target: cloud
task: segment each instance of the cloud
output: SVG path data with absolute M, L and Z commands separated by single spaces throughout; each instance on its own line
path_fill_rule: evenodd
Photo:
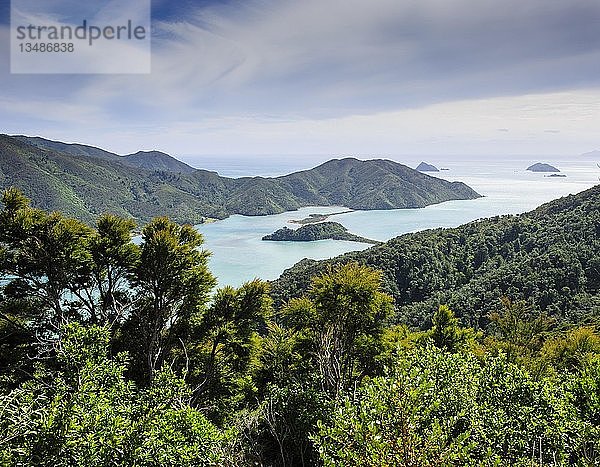
M 223 3 L 185 3 L 185 9 L 154 18 L 152 74 L 145 76 L 66 76 L 58 78 L 0 76 L 1 96 L 10 101 L 23 100 L 19 115 L 29 114 L 38 122 L 37 104 L 48 110 L 54 102 L 58 111 L 45 114 L 43 118 L 65 123 L 73 133 L 93 125 L 97 133 L 121 125 L 120 138 L 135 138 L 136 132 L 157 141 L 155 134 L 178 135 L 199 151 L 210 140 L 210 151 L 231 152 L 242 152 L 245 146 L 213 135 L 234 135 L 238 130 L 254 142 L 254 148 L 267 146 L 257 139 L 276 141 L 289 136 L 320 134 L 315 140 L 332 149 L 345 132 L 327 122 L 346 122 L 350 119 L 371 118 L 393 133 L 393 125 L 385 124 L 383 116 L 441 106 L 449 113 L 443 123 L 452 129 L 453 102 L 486 101 L 500 107 L 517 95 L 552 95 L 557 108 L 548 111 L 563 112 L 555 96 L 568 99 L 571 91 L 600 88 L 600 36 L 596 31 L 600 20 L 600 3 L 596 0 L 506 0 L 502 2 L 495 0 L 343 0 L 249 0 Z M 376 133 L 389 148 L 396 139 L 369 126 L 355 129 L 366 142 Z M 590 120 L 589 108 L 582 106 L 576 113 L 570 102 L 566 102 L 575 119 Z M 423 118 L 418 147 L 423 147 L 427 131 L 438 132 Z M 502 108 L 479 108 L 483 115 L 502 115 Z M 497 134 L 509 122 L 498 119 L 489 131 Z M 7 119 L 20 110 L 9 104 L 0 115 Z M 332 135 L 326 144 L 318 128 L 327 128 Z M 545 128 L 557 127 L 559 119 L 555 115 Z M 430 140 L 454 141 L 453 137 L 432 136 Z M 527 125 L 543 134 L 533 119 Z M 316 144 L 304 144 L 305 149 L 316 148 Z M 256 138 L 245 131 L 258 131 Z M 510 123 L 511 137 L 517 132 Z
M 421 105 L 460 98 L 506 95 L 599 85 L 600 41 L 596 26 L 600 20 L 600 4 L 595 0 L 558 1 L 554 0 L 508 1 L 427 0 L 413 1 L 375 0 L 367 4 L 362 0 L 306 0 L 302 2 L 248 2 L 219 9 L 201 10 L 189 16 L 188 22 L 159 24 L 158 29 L 172 34 L 154 58 L 158 73 L 169 84 L 177 84 L 182 93 L 210 109 L 217 104 L 221 110 L 296 112 L 327 116 Z M 178 70 L 166 77 L 165 69 Z

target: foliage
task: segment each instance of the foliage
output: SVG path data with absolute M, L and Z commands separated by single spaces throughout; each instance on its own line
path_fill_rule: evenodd
M 160 369 L 172 350 L 188 340 L 190 325 L 202 312 L 215 281 L 207 267 L 208 253 L 199 249 L 202 243 L 202 236 L 189 225 L 180 226 L 165 218 L 157 218 L 143 228 L 140 258 L 133 271 L 132 285 L 137 292 L 136 299 L 137 303 L 124 325 L 124 334 L 122 339 L 135 341 L 139 343 L 134 356 L 138 371 L 143 375 L 142 379 L 150 379 L 156 370 Z
M 369 380 L 356 394 L 346 396 L 339 401 L 330 425 L 319 423 L 319 430 L 315 438 L 325 465 L 372 466 L 388 465 L 407 466 L 464 465 L 468 459 L 472 446 L 468 443 L 469 432 L 463 421 L 469 408 L 469 396 L 474 390 L 472 382 L 472 362 L 462 362 L 457 356 L 444 358 L 439 352 L 431 349 L 431 353 L 416 355 L 414 359 L 405 359 L 397 361 L 390 375 Z M 452 400 L 444 400 L 445 395 L 450 395 Z M 418 358 L 430 360 L 425 363 Z M 448 387 L 444 383 L 453 385 Z
M 541 350 L 542 359 L 548 362 L 555 368 L 559 370 L 572 371 L 585 367 L 589 360 L 595 357 L 594 355 L 600 354 L 600 336 L 595 332 L 594 328 L 585 326 L 572 329 L 567 332 L 565 336 L 556 336 L 545 341 Z
M 363 251 L 349 253 L 333 259 L 321 261 L 304 260 L 285 272 L 272 286 L 276 304 L 300 296 L 310 287 L 310 278 L 336 265 L 357 262 L 381 271 L 383 289 L 394 297 L 396 308 L 396 322 L 423 329 L 430 328 L 431 311 L 446 303 L 466 325 L 478 328 L 487 328 L 490 314 L 498 311 L 498 299 L 504 296 L 516 303 L 525 300 L 532 306 L 560 323 L 597 324 L 600 315 L 600 185 L 586 191 L 550 202 L 531 212 L 515 216 L 501 216 L 477 221 L 452 229 L 437 229 L 403 235 Z
M 291 301 L 283 312 L 296 329 L 308 333 L 312 342 L 315 360 L 325 388 L 331 395 L 336 395 L 343 389 L 349 387 L 374 370 L 375 357 L 380 351 L 380 338 L 385 318 L 392 312 L 392 299 L 380 291 L 380 273 L 374 270 L 351 263 L 335 270 L 331 269 L 326 273 L 314 278 L 307 298 Z
M 368 239 L 348 232 L 344 226 L 336 222 L 318 222 L 304 225 L 297 229 L 291 229 L 287 227 L 283 227 L 272 234 L 262 237 L 262 240 L 279 241 L 298 241 L 302 242 L 329 239 L 351 241 L 375 244 L 381 243 L 380 242 Z
M 441 305 L 434 314 L 432 318 L 433 327 L 430 331 L 424 334 L 424 337 L 430 338 L 436 347 L 452 351 L 458 351 L 473 348 L 479 335 L 472 328 L 461 328 L 459 325 L 459 319 L 455 317 L 454 313 L 447 305 Z
M 555 202 L 525 216 L 484 221 L 453 230 L 424 233 L 399 239 L 354 257 L 376 259 L 383 272 L 344 258 L 319 271 L 304 289 L 293 284 L 286 293 L 298 296 L 274 307 L 269 284 L 259 280 L 215 291 L 200 233 L 162 217 L 143 227 L 141 243 L 132 241 L 133 222 L 115 215 L 101 215 L 94 228 L 59 214 L 34 209 L 18 190 L 4 192 L 0 228 L 0 465 L 262 465 L 269 466 L 322 465 L 485 466 L 600 465 L 600 339 L 594 325 L 600 263 L 597 259 L 598 208 L 595 191 Z M 278 298 L 288 276 L 274 284 Z M 351 162 L 338 161 L 339 168 L 350 171 Z M 545 249 L 546 236 L 555 243 Z M 575 250 L 564 242 L 577 241 Z M 561 224 L 571 222 L 573 233 Z
M 138 389 L 124 377 L 126 362 L 124 354 L 112 359 L 108 357 L 109 330 L 96 326 L 86 327 L 73 323 L 63 328 L 57 356 L 62 368 L 56 373 L 39 371 L 32 380 L 0 398 L 0 458 L 5 464 L 18 465 L 78 466 L 123 465 L 157 466 L 166 465 L 223 465 L 227 460 L 224 453 L 228 435 L 220 431 L 198 412 L 187 405 L 189 392 L 184 382 L 176 377 L 168 370 L 159 373 L 151 386 L 144 390 Z
M 194 388 L 194 403 L 210 408 L 213 415 L 222 418 L 228 416 L 234 407 L 242 407 L 248 399 L 253 399 L 256 389 L 251 377 L 253 366 L 259 352 L 258 345 L 259 334 L 266 332 L 266 324 L 272 313 L 268 284 L 258 279 L 244 284 L 239 288 L 225 287 L 216 292 L 210 305 L 204 313 L 195 317 L 190 324 L 190 343 L 185 351 L 187 355 L 187 379 Z
M 404 466 L 459 465 L 573 465 L 587 458 L 591 465 L 600 460 L 591 446 L 597 446 L 598 424 L 578 415 L 575 387 L 593 398 L 594 389 L 584 385 L 597 384 L 597 376 L 579 380 L 574 386 L 549 379 L 537 383 L 524 371 L 507 360 L 505 356 L 489 357 L 482 362 L 467 354 L 450 354 L 430 346 L 400 355 L 388 375 L 368 381 L 356 394 L 347 395 L 339 401 L 330 424 L 321 423 L 315 438 L 325 465 L 400 465 Z

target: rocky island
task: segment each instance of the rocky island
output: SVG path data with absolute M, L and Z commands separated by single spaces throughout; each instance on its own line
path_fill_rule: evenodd
M 429 164 L 425 162 L 421 162 L 417 167 L 416 170 L 420 172 L 439 172 L 439 169 L 433 165 Z
M 373 244 L 379 244 L 380 242 L 362 237 L 351 233 L 342 225 L 336 222 L 321 222 L 319 223 L 308 224 L 296 229 L 291 229 L 287 227 L 283 227 L 272 234 L 262 237 L 262 240 L 269 241 L 289 241 L 304 242 L 329 239 L 350 241 Z
M 551 172 L 556 173 L 561 171 L 557 168 L 551 165 L 544 163 L 535 163 L 527 168 L 526 170 L 528 171 L 535 172 Z

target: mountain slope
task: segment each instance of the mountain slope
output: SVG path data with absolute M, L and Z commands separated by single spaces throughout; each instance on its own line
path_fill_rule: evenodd
M 305 292 L 310 277 L 326 270 L 329 265 L 355 261 L 382 270 L 386 290 L 394 296 L 399 320 L 418 327 L 428 324 L 427 319 L 440 304 L 449 304 L 465 324 L 486 327 L 488 314 L 499 309 L 499 298 L 504 295 L 514 300 L 528 300 L 530 304 L 564 322 L 600 322 L 600 184 L 592 189 L 548 203 L 531 212 L 515 216 L 502 216 L 474 222 L 452 229 L 438 229 L 400 236 L 385 243 L 360 252 L 354 252 L 326 261 L 304 260 L 287 270 L 273 284 L 273 294 L 277 301 L 284 301 Z
M 235 179 L 220 176 L 214 172 L 199 170 L 173 172 L 179 166 L 172 164 L 171 156 L 161 153 L 138 153 L 128 156 L 120 156 L 89 146 L 35 140 L 0 135 L 0 187 L 16 186 L 32 199 L 34 205 L 47 210 L 57 210 L 91 223 L 100 213 L 111 212 L 145 222 L 156 216 L 167 215 L 179 222 L 198 223 L 204 217 L 224 218 L 231 214 L 256 215 L 274 214 L 311 205 L 342 205 L 356 209 L 387 209 L 425 206 L 429 204 L 458 199 L 472 199 L 480 196 L 466 185 L 430 177 L 400 164 L 383 160 L 361 161 L 354 159 L 332 160 L 316 168 L 276 178 L 250 177 Z M 132 168 L 126 160 L 138 165 Z M 47 149 L 50 144 L 57 149 Z
M 136 153 L 123 156 L 92 146 L 88 145 L 73 143 L 65 143 L 46 139 L 39 137 L 15 136 L 14 138 L 22 142 L 30 144 L 41 149 L 63 152 L 74 156 L 85 157 L 92 157 L 119 163 L 132 167 L 150 170 L 156 170 L 167 171 L 177 173 L 193 173 L 196 169 L 178 160 L 167 154 L 157 151 L 140 151 Z
M 132 167 L 136 167 L 149 170 L 154 170 L 167 171 L 177 173 L 192 173 L 196 171 L 194 168 L 180 161 L 165 153 L 157 151 L 140 151 L 133 154 L 122 156 L 123 163 Z
M 63 152 L 74 156 L 87 157 L 94 157 L 106 160 L 116 161 L 120 156 L 114 153 L 92 146 L 74 143 L 67 143 L 45 139 L 40 137 L 32 137 L 19 135 L 11 137 L 19 141 L 32 145 L 41 149 Z
M 190 192 L 192 186 L 198 185 L 198 180 L 206 180 L 206 186 L 210 186 L 210 180 L 214 178 L 222 191 L 218 175 L 200 170 L 193 181 L 182 179 L 180 175 L 163 172 L 153 172 L 130 168 L 118 162 L 88 156 L 82 157 L 60 152 L 41 149 L 8 137 L 0 136 L 0 187 L 16 186 L 32 199 L 34 206 L 49 210 L 57 210 L 92 224 L 100 213 L 110 212 L 144 222 L 153 217 L 166 214 L 181 222 L 199 222 L 203 216 L 223 217 L 228 214 L 220 207 L 200 199 Z
M 351 158 L 333 159 L 313 169 L 295 173 L 278 178 L 290 192 L 316 205 L 340 205 L 353 209 L 369 210 L 374 209 L 416 208 L 453 199 L 471 199 L 479 197 L 477 193 L 461 182 L 450 182 L 423 174 L 402 164 L 387 160 L 374 160 L 362 161 Z

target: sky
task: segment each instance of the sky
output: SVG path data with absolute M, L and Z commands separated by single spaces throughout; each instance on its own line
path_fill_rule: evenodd
M 0 132 L 43 136 L 52 139 L 96 145 L 121 154 L 154 149 L 185 158 L 198 155 L 225 156 L 289 155 L 354 155 L 360 157 L 394 157 L 422 155 L 494 157 L 517 154 L 574 156 L 600 147 L 600 0 L 179 0 L 152 1 L 152 65 L 150 74 L 36 75 L 10 74 L 9 52 L 9 1 L 0 0 Z

